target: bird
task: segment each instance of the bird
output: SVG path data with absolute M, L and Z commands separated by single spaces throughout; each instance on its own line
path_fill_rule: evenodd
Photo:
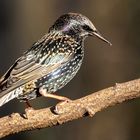
M 72 80 L 80 68 L 83 61 L 84 55 L 84 40 L 89 36 L 94 36 L 111 45 L 111 43 L 102 36 L 91 21 L 85 16 L 79 13 L 67 13 L 60 16 L 49 29 L 47 33 L 30 47 L 27 51 L 23 53 L 21 57 L 17 59 L 13 65 L 9 69 L 0 79 L 0 107 L 12 100 L 16 98 L 23 102 L 27 103 L 28 106 L 30 106 L 29 101 L 38 97 L 42 96 L 57 99 L 63 101 L 67 100 L 68 98 L 63 96 L 57 95 L 56 92 L 63 87 Z

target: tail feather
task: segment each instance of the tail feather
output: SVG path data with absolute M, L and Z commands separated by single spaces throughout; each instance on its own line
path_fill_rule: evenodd
M 12 91 L 6 94 L 2 95 L 2 93 L 0 93 L 1 94 L 0 99 L 0 108 L 2 106 L 11 100 L 17 97 L 17 94 L 16 96 L 15 91 Z
M 15 66 L 17 63 L 15 63 L 15 64 L 11 66 L 9 70 L 1 77 L 0 78 L 0 107 L 8 102 L 13 99 L 17 97 L 17 92 L 15 92 L 15 89 L 10 88 L 11 86 L 10 82 L 11 82 L 9 78 L 10 78 L 10 74 L 12 70 Z
M 0 108 L 2 106 L 11 100 L 17 97 L 17 93 L 15 89 L 11 89 L 11 85 L 9 83 L 8 79 L 1 78 L 0 81 Z

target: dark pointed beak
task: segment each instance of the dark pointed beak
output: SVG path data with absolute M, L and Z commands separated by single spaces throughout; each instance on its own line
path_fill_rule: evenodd
M 93 31 L 93 33 L 92 31 L 90 35 L 93 36 L 95 36 L 102 40 L 103 41 L 107 43 L 111 46 L 113 44 L 106 39 L 97 31 Z

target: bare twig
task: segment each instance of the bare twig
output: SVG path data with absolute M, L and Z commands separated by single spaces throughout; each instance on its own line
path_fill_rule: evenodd
M 95 113 L 102 110 L 103 109 L 114 105 L 118 103 L 120 103 L 126 100 L 130 100 L 131 99 L 140 97 L 140 79 L 138 79 L 132 81 L 120 84 L 117 84 L 113 87 L 108 88 L 89 95 L 85 97 L 67 103 L 65 102 L 57 105 L 57 110 L 60 114 L 59 115 L 54 113 L 52 108 L 48 108 L 37 110 L 26 110 L 26 114 L 22 114 L 16 113 L 0 118 L 0 136 L 1 138 L 11 134 L 17 133 L 23 131 L 36 129 L 41 128 L 49 127 L 60 124 L 80 118 L 86 116 L 94 116 Z

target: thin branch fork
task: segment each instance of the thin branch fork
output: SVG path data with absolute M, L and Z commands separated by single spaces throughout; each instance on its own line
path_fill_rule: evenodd
M 59 114 L 55 114 L 54 111 L 54 107 L 36 110 L 31 109 L 29 110 L 25 110 L 25 114 L 14 113 L 8 116 L 7 116 L 0 118 L 0 138 L 7 136 L 11 134 L 18 133 L 22 131 L 24 131 L 43 128 L 50 127 L 57 125 L 62 124 L 66 122 L 81 118 L 85 116 L 93 116 L 98 112 L 110 106 L 117 105 L 115 104 L 121 103 L 127 100 L 140 97 L 140 79 L 136 79 L 138 80 L 135 80 L 120 84 L 116 84 L 115 86 L 96 92 L 82 98 L 66 103 L 67 102 L 57 104 L 56 107 Z

